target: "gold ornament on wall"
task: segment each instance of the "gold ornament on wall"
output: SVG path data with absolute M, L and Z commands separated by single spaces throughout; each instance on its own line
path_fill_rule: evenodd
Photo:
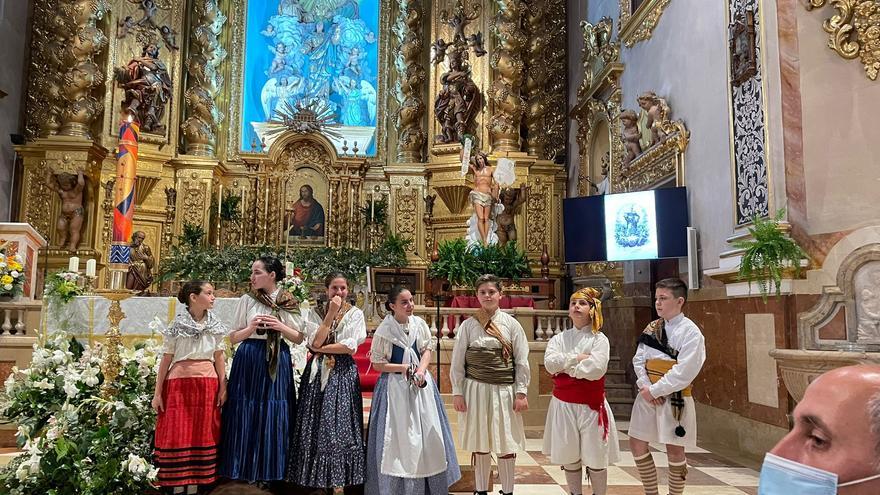
M 540 132 L 544 137 L 542 158 L 552 160 L 566 151 L 568 135 L 568 115 L 566 110 L 568 106 L 568 91 L 567 78 L 557 77 L 547 80 L 543 91 L 546 95 L 546 108 Z M 566 19 L 566 0 L 547 0 L 548 7 L 545 11 L 547 18 L 545 26 L 548 32 L 549 46 L 548 52 L 543 54 L 547 64 L 546 69 L 549 74 L 558 74 L 566 72 L 568 51 Z
M 836 10 L 835 14 L 823 21 L 823 29 L 829 34 L 828 47 L 836 52 L 845 59 L 854 59 L 859 58 L 863 64 L 866 75 L 870 80 L 877 80 L 880 69 L 880 0 L 831 0 L 831 6 Z M 805 6 L 809 10 L 824 7 L 828 0 L 809 0 Z
M 664 11 L 672 0 L 644 0 L 640 1 L 626 0 L 619 0 L 620 13 L 619 22 L 619 39 L 623 41 L 627 48 L 631 48 L 640 41 L 645 41 L 650 39 Z
M 496 0 L 498 10 L 492 21 L 492 31 L 498 41 L 491 57 L 490 65 L 494 71 L 494 79 L 488 91 L 488 97 L 493 103 L 491 116 L 488 125 L 492 151 L 520 151 L 520 129 L 525 106 L 525 102 L 521 94 L 524 68 L 523 52 L 528 40 L 522 28 L 525 6 L 521 0 Z
M 421 162 L 423 158 L 423 150 L 428 136 L 423 126 L 423 118 L 425 114 L 425 105 L 422 87 L 426 77 L 426 71 L 421 62 L 424 45 L 422 33 L 422 14 L 418 0 L 398 0 L 398 15 L 392 29 L 399 43 L 395 61 L 398 79 L 395 85 L 395 96 L 399 106 L 394 116 L 394 122 L 398 133 L 397 148 L 397 162 Z
M 526 149 L 530 155 L 542 156 L 548 135 L 544 132 L 544 121 L 546 113 L 550 106 L 551 93 L 545 90 L 550 74 L 557 73 L 548 69 L 554 60 L 547 55 L 551 43 L 550 32 L 547 28 L 550 19 L 548 12 L 550 4 L 542 2 L 531 2 L 525 6 L 525 23 L 528 40 L 526 51 L 526 70 L 523 90 L 525 99 L 527 103 L 525 109 Z
M 214 156 L 217 138 L 216 133 L 218 125 L 224 115 L 217 107 L 216 99 L 223 87 L 224 80 L 218 68 L 228 54 L 220 44 L 219 36 L 226 21 L 226 17 L 220 10 L 217 0 L 198 0 L 193 3 L 191 23 L 190 50 L 186 63 L 188 77 L 185 98 L 187 119 L 181 126 L 185 142 L 186 154 Z

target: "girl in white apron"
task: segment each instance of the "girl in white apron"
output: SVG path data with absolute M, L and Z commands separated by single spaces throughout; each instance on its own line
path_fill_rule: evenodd
M 461 476 L 447 416 L 436 383 L 427 370 L 431 357 L 432 340 L 429 328 L 424 320 L 412 314 L 414 305 L 411 291 L 398 285 L 389 292 L 386 307 L 390 312 L 374 333 L 371 350 L 371 365 L 382 372 L 374 391 L 370 414 L 367 451 L 365 495 L 426 495 L 449 494 L 449 489 Z

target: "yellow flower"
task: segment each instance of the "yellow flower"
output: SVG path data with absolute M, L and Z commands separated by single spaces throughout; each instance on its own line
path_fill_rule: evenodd
M 13 282 L 13 278 L 9 275 L 3 275 L 0 279 L 0 284 L 7 285 L 7 284 L 11 284 Z
M 10 261 L 8 265 L 9 269 L 12 270 L 21 271 L 23 266 L 19 263 L 14 261 Z

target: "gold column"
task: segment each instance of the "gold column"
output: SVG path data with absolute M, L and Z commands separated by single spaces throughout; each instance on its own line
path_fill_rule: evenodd
M 398 0 L 398 13 L 393 29 L 399 43 L 395 59 L 398 79 L 395 85 L 395 94 L 399 107 L 394 116 L 394 122 L 398 133 L 397 146 L 397 162 L 422 162 L 423 152 L 427 137 L 424 127 L 425 104 L 424 85 L 426 78 L 426 70 L 422 63 L 422 55 L 424 48 L 423 28 L 422 23 L 423 15 L 418 0 Z
M 187 81 L 188 88 L 185 94 L 187 120 L 180 126 L 185 140 L 187 154 L 207 156 L 214 156 L 217 139 L 216 132 L 219 121 L 223 119 L 223 114 L 217 107 L 216 99 L 223 87 L 223 77 L 217 69 L 227 54 L 221 45 L 218 38 L 226 21 L 226 16 L 220 11 L 217 0 L 201 0 L 193 3 L 189 55 L 186 62 L 188 76 Z
M 488 126 L 492 152 L 519 151 L 521 147 L 520 130 L 524 108 L 524 102 L 521 94 L 524 66 L 522 55 L 527 39 L 521 26 L 524 13 L 524 3 L 519 0 L 497 0 L 498 10 L 492 22 L 491 30 L 497 39 L 497 43 L 491 57 L 491 65 L 495 73 L 495 78 L 488 92 L 488 96 L 492 104 L 492 114 Z
M 548 3 L 542 1 L 532 0 L 526 5 L 526 29 L 528 36 L 528 43 L 526 52 L 527 60 L 527 67 L 524 88 L 525 97 L 527 104 L 525 111 L 525 119 L 527 146 L 527 151 L 530 155 L 539 157 L 543 155 L 544 145 L 547 135 L 543 132 L 544 118 L 548 108 L 548 102 L 550 95 L 545 88 L 549 74 L 548 70 L 552 59 L 548 55 L 548 48 L 550 44 L 550 34 L 547 29 L 549 9 Z
M 176 181 L 175 179 L 177 220 L 179 228 L 174 231 L 181 232 L 184 225 L 188 224 L 202 227 L 206 233 L 206 240 L 211 231 L 210 219 L 211 221 L 210 209 L 215 175 L 221 175 L 226 171 L 225 167 L 216 160 L 207 158 L 188 157 L 172 159 L 169 164 L 175 169 Z

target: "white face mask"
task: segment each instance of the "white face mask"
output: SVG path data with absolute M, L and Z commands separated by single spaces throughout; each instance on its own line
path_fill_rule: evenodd
M 758 495 L 787 495 L 791 494 L 806 495 L 836 495 L 838 488 L 860 484 L 880 478 L 879 474 L 839 484 L 837 474 L 809 466 L 768 453 L 765 457 L 760 474 Z

